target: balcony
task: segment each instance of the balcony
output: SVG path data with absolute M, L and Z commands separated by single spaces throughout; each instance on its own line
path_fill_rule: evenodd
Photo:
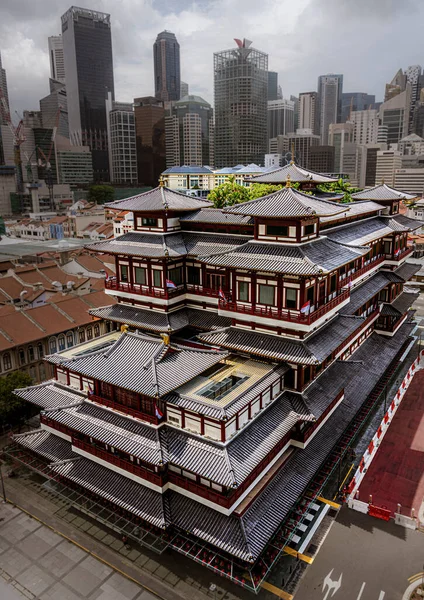
M 120 458 L 111 453 L 97 447 L 91 444 L 78 439 L 72 438 L 72 445 L 76 448 L 80 449 L 98 458 L 116 466 L 128 472 L 154 484 L 160 487 L 164 485 L 163 476 L 156 474 L 145 468 L 136 464 L 134 464 L 130 461 Z
M 385 258 L 385 255 L 380 255 L 380 256 L 373 258 L 369 261 L 361 268 L 357 270 L 352 274 L 350 278 L 351 280 L 352 281 L 360 277 L 383 262 L 384 262 Z
M 105 279 L 105 289 L 124 292 L 152 298 L 157 298 L 166 300 L 180 295 L 185 293 L 185 286 L 179 286 L 175 289 L 150 288 L 140 284 L 134 284 L 127 282 L 121 282 L 114 278 Z
M 157 425 L 159 422 L 155 415 L 150 415 L 138 410 L 122 404 L 113 401 L 93 394 L 88 394 L 88 399 L 93 402 L 110 408 L 127 416 L 130 416 L 135 418 L 149 423 L 155 425 Z
M 236 302 L 229 302 L 219 299 L 219 308 L 220 310 L 280 320 L 288 322 L 309 325 L 313 323 L 340 304 L 349 298 L 350 294 L 350 289 L 339 289 L 335 298 L 324 304 L 309 314 L 303 314 L 296 310 L 280 309 L 274 306 L 250 306 Z
M 411 254 L 412 254 L 414 250 L 411 246 L 410 248 L 404 248 L 399 255 L 395 256 L 394 254 L 386 254 L 385 257 L 386 260 L 399 261 Z
M 219 290 L 208 288 L 202 285 L 186 284 L 186 289 L 187 293 L 195 294 L 197 295 L 210 297 L 217 298 L 219 297 Z

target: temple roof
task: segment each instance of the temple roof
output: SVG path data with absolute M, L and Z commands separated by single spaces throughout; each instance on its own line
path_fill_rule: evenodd
M 104 207 L 117 210 L 126 210 L 138 212 L 177 211 L 190 211 L 199 209 L 205 207 L 212 206 L 209 201 L 177 192 L 161 185 L 155 188 L 132 197 L 104 204 Z
M 21 388 L 14 390 L 14 394 L 23 399 L 44 409 L 54 409 L 81 403 L 85 398 L 85 394 L 72 390 L 68 387 L 61 384 L 55 380 L 49 380 L 37 385 L 25 388 Z
M 355 217 L 363 215 L 370 213 L 375 213 L 376 214 L 384 209 L 384 207 L 377 203 L 372 201 L 359 201 L 353 202 L 340 204 L 345 210 L 344 214 L 339 214 L 320 218 L 320 223 L 321 225 L 333 222 L 343 218 Z
M 258 241 L 251 241 L 225 253 L 219 253 L 201 257 L 200 261 L 210 265 L 238 268 L 252 270 L 299 275 L 316 275 L 325 272 L 329 272 L 364 255 L 366 249 L 343 246 L 326 238 L 320 238 L 311 242 L 297 246 L 291 245 L 265 243 Z
M 417 196 L 397 190 L 389 186 L 384 183 L 371 188 L 363 190 L 359 192 L 354 193 L 350 196 L 355 200 L 372 200 L 377 202 L 380 201 L 409 200 L 416 198 Z
M 406 228 L 410 231 L 414 231 L 418 229 L 423 226 L 424 226 L 424 222 L 420 220 L 410 218 L 404 215 L 399 214 L 397 215 L 392 215 L 390 218 L 391 221 L 395 221 L 400 225 Z M 388 218 L 390 217 L 385 217 Z
M 408 228 L 400 224 L 392 218 L 386 219 L 380 217 L 376 217 L 356 223 L 347 225 L 342 225 L 336 228 L 330 229 L 325 232 L 329 239 L 339 243 L 351 246 L 364 246 L 384 236 L 390 235 L 395 231 L 408 231 Z
M 176 258 L 184 256 L 197 256 L 214 252 L 223 252 L 247 242 L 250 238 L 246 236 L 226 234 L 212 234 L 192 232 L 178 232 L 170 234 L 152 234 L 132 231 L 111 240 L 106 240 L 91 244 L 87 244 L 86 248 L 99 252 L 105 252 L 111 254 L 122 254 L 132 256 L 159 258 Z
M 208 331 L 228 326 L 232 323 L 230 318 L 220 316 L 215 312 L 202 309 L 197 309 L 184 307 L 174 312 L 161 312 L 150 309 L 145 309 L 120 303 L 110 306 L 101 307 L 89 310 L 89 314 L 99 318 L 131 326 L 142 330 L 167 333 L 180 331 L 184 328 L 189 326 Z
M 232 327 L 203 334 L 198 336 L 202 341 L 234 351 L 248 353 L 268 359 L 308 365 L 320 364 L 352 334 L 362 326 L 365 318 L 338 315 L 327 324 L 305 340 L 299 341 L 275 335 L 241 329 Z
M 420 292 L 418 290 L 413 292 L 403 292 L 392 302 L 391 306 L 395 309 L 402 315 L 408 310 L 417 299 Z
M 161 396 L 189 381 L 226 357 L 227 353 L 166 345 L 163 341 L 140 334 L 127 332 L 122 334 L 114 344 L 105 350 L 99 350 L 83 356 L 75 356 L 70 359 L 64 359 L 62 366 L 70 371 L 100 380 L 113 385 L 152 397 Z
M 36 453 L 50 461 L 68 460 L 73 458 L 77 458 L 78 455 L 72 451 L 70 443 L 63 439 L 43 429 L 39 429 L 25 433 L 12 435 L 12 439 L 18 444 Z
M 405 282 L 407 281 L 416 273 L 421 269 L 421 264 L 418 264 L 406 262 L 391 273 L 394 273 Z
M 303 193 L 291 187 L 285 187 L 266 196 L 253 200 L 239 204 L 229 208 L 225 208 L 224 211 L 230 214 L 248 215 L 254 217 L 284 218 L 297 217 L 326 216 L 341 214 L 346 211 L 345 206 L 331 201 L 319 199 L 314 196 Z
M 252 220 L 249 216 L 234 214 L 227 212 L 225 212 L 221 209 L 215 208 L 203 208 L 195 212 L 180 217 L 180 223 L 189 222 L 205 223 L 224 224 L 232 225 L 243 224 L 251 224 Z
M 387 276 L 383 270 L 373 275 L 373 276 L 358 287 L 351 291 L 350 298 L 350 302 L 341 309 L 340 314 L 351 315 L 369 300 L 377 294 L 391 282 L 390 275 Z
M 308 182 L 315 183 L 329 183 L 336 182 L 338 178 L 332 178 L 301 167 L 295 164 L 289 164 L 270 172 L 256 176 L 251 177 L 249 180 L 253 183 L 286 183 L 288 176 L 292 182 L 306 183 Z

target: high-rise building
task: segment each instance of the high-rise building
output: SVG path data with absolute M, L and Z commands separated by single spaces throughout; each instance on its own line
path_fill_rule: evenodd
M 268 102 L 278 100 L 278 72 L 268 71 Z
M 210 104 L 199 96 L 189 95 L 172 104 L 165 119 L 166 149 L 166 168 L 177 166 L 194 166 L 213 165 L 214 160 L 213 143 L 213 110 Z
M 387 83 L 385 87 L 385 92 L 384 103 L 406 90 L 407 79 L 402 69 L 399 69 L 390 83 Z
M 377 160 L 376 171 L 375 186 L 383 182 L 390 186 L 394 187 L 395 183 L 395 171 L 402 168 L 402 157 L 401 152 L 394 150 L 377 151 Z
M 63 40 L 61 35 L 57 36 L 50 36 L 48 39 L 48 44 L 50 64 L 50 75 L 51 79 L 58 81 L 64 84 L 65 82 L 65 72 L 64 57 Z
M 113 101 L 110 91 L 106 102 L 108 141 L 109 165 L 111 181 L 112 183 L 133 185 L 137 183 L 137 159 L 136 146 L 135 121 L 133 107 L 132 103 L 125 103 Z
M 378 111 L 374 109 L 364 110 L 352 111 L 350 115 L 349 122 L 354 124 L 353 141 L 359 145 L 372 144 L 376 144 L 377 142 L 379 125 Z
M 305 92 L 299 94 L 299 129 L 311 129 L 315 134 L 319 134 L 318 109 L 318 96 L 317 92 Z
M 413 129 L 414 133 L 415 133 L 421 137 L 424 137 L 424 86 L 420 92 L 420 97 L 415 109 L 414 114 L 414 118 Z
M 361 173 L 363 150 L 364 146 L 360 146 L 352 142 L 348 142 L 344 144 L 340 167 L 340 172 L 348 178 L 350 183 L 355 187 L 359 187 L 359 182 L 361 178 Z
M 138 182 L 150 186 L 156 186 L 161 174 L 166 169 L 165 132 L 165 110 L 162 101 L 150 96 L 148 97 L 134 98 L 134 108 L 136 139 L 137 164 Z
M 90 147 L 92 154 L 94 177 L 95 181 L 109 181 L 109 171 L 106 109 L 105 102 L 108 91 L 114 99 L 114 82 L 110 15 L 82 8 L 72 7 L 62 16 L 62 32 L 68 108 L 70 138 L 73 144 Z
M 353 144 L 355 124 L 349 123 L 340 123 L 336 124 L 330 124 L 329 129 L 328 144 L 335 147 L 335 171 L 342 173 L 343 172 L 344 156 L 345 149 L 347 144 Z
M 57 184 L 86 185 L 92 183 L 93 179 L 93 173 L 92 154 L 88 146 L 73 146 L 68 138 L 57 135 L 55 139 L 55 155 L 57 159 L 56 167 L 57 169 Z
M 405 90 L 395 95 L 390 99 L 386 101 L 380 106 L 379 115 L 380 125 L 387 129 L 387 135 L 386 144 L 396 144 L 404 137 L 408 134 L 410 106 L 411 87 L 407 85 Z M 379 130 L 379 136 L 378 141 L 383 141 L 381 135 Z
M 424 168 L 412 169 L 405 169 L 403 168 L 395 170 L 394 180 L 396 188 L 418 197 L 422 197 L 424 193 Z
M 1 53 L 0 56 L 0 99 L 2 96 L 5 102 L 5 106 L 0 106 L 0 165 L 5 164 L 5 153 L 3 148 L 2 133 L 2 126 L 6 127 L 7 125 L 5 118 L 3 116 L 4 111 L 10 112 L 8 92 L 7 82 L 6 71 L 2 66 Z
M 414 119 L 414 114 L 417 107 L 419 103 L 420 98 L 420 94 L 422 82 L 422 67 L 419 65 L 414 65 L 408 67 L 405 72 L 407 83 L 410 85 L 411 89 L 410 112 L 409 117 L 409 133 L 413 133 Z
M 351 112 L 356 111 L 361 111 L 370 109 L 375 107 L 375 95 L 371 95 L 363 92 L 351 92 L 347 93 L 342 93 L 342 107 L 341 122 L 346 122 L 350 117 Z
M 329 74 L 318 77 L 319 116 L 321 145 L 328 145 L 329 125 L 341 122 L 342 93 L 343 85 L 343 75 L 339 74 Z
M 57 128 L 57 133 L 64 137 L 69 138 L 69 127 L 67 101 L 66 86 L 59 81 L 51 79 L 49 80 L 50 88 L 50 94 L 40 100 L 40 108 L 43 127 L 48 128 Z
M 180 86 L 180 98 L 184 98 L 184 97 L 189 95 L 189 84 L 185 82 L 181 81 Z
M 369 145 L 364 148 L 364 153 L 363 157 L 365 164 L 364 168 L 362 170 L 362 178 L 359 183 L 359 187 L 373 187 L 376 182 L 377 156 L 378 152 L 382 151 L 381 145 L 377 144 L 375 145 Z
M 175 101 L 179 100 L 181 91 L 180 66 L 180 46 L 174 33 L 165 30 L 157 35 L 156 41 L 153 46 L 154 74 L 155 97 L 162 102 Z
M 334 146 L 311 146 L 309 156 L 309 166 L 308 168 L 312 171 L 319 173 L 335 173 L 335 150 Z
M 283 99 L 279 100 L 269 101 L 267 105 L 268 107 L 268 139 L 274 138 L 280 135 L 284 135 L 289 133 L 295 131 L 294 114 L 294 101 Z
M 299 115 L 300 103 L 299 98 L 298 96 L 290 95 L 290 101 L 293 102 L 294 106 L 294 131 L 296 131 L 299 127 Z
M 309 169 L 310 159 L 310 152 L 312 147 L 320 145 L 320 136 L 313 134 L 312 129 L 299 129 L 295 132 L 291 132 L 285 136 L 277 136 L 277 145 L 270 140 L 270 152 L 276 151 L 283 155 L 283 165 L 293 159 L 297 165 Z
M 214 53 L 215 134 L 215 167 L 220 168 L 225 166 L 250 163 L 261 164 L 267 151 L 267 105 L 268 83 L 268 55 L 251 47 L 252 42 L 245 40 L 236 40 L 237 48 Z

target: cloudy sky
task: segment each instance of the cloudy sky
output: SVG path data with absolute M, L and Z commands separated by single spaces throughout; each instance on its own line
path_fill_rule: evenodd
M 269 69 L 277 71 L 285 98 L 303 91 L 316 90 L 317 75 L 331 72 L 344 73 L 344 91 L 362 91 L 375 94 L 378 100 L 382 99 L 385 83 L 392 78 L 398 68 L 414 64 L 424 65 L 424 50 L 422 34 L 424 3 L 418 0 L 285 0 L 120 0 L 84 0 L 83 7 L 111 13 L 114 60 L 116 100 L 127 101 L 153 92 L 152 45 L 158 32 L 167 29 L 176 33 L 181 47 L 182 79 L 190 83 L 190 91 L 213 103 L 213 52 L 234 47 L 233 38 L 249 38 L 255 47 L 269 54 Z M 12 110 L 39 109 L 38 100 L 48 93 L 49 64 L 47 46 L 47 36 L 60 34 L 60 17 L 70 6 L 69 0 L 2 0 L 0 8 L 0 47 L 3 65 L 6 69 Z

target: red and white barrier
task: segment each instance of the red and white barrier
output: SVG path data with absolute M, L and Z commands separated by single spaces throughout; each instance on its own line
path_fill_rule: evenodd
M 420 364 L 424 356 L 424 350 L 421 350 L 416 360 L 412 363 L 390 405 L 384 416 L 382 421 L 368 446 L 361 460 L 353 478 L 350 483 L 347 489 L 348 493 L 348 500 L 359 500 L 359 487 L 374 457 L 377 452 L 383 438 L 412 380 L 416 370 L 422 368 Z M 349 506 L 355 509 L 355 503 L 348 502 Z

